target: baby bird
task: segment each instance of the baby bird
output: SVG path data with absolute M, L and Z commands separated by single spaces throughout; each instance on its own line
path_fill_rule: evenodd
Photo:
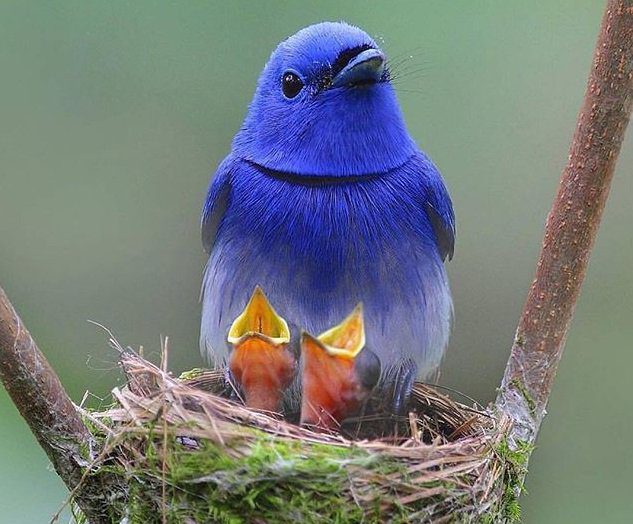
M 324 332 L 316 338 L 304 332 L 301 337 L 302 387 L 301 425 L 319 426 L 324 429 L 336 429 L 343 420 L 357 411 L 377 383 L 380 376 L 380 362 L 375 353 L 365 347 L 365 335 L 362 308 L 359 304 L 350 315 L 338 325 Z
M 243 396 L 247 407 L 274 412 L 280 412 L 283 393 L 293 380 L 295 373 L 295 359 L 289 348 L 290 332 L 287 323 L 272 307 L 261 288 L 257 286 L 244 310 L 234 321 L 230 328 L 227 339 L 231 347 L 229 359 L 229 369 L 233 380 Z

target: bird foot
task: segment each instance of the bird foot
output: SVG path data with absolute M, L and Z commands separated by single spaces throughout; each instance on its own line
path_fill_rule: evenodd
M 413 360 L 407 359 L 400 365 L 395 374 L 393 382 L 392 407 L 394 414 L 399 415 L 404 415 L 408 406 L 410 397 L 417 375 L 417 365 Z

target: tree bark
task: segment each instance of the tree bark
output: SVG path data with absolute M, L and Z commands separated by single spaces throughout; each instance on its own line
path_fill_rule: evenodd
M 570 149 L 568 163 L 563 171 L 558 192 L 547 220 L 542 248 L 535 276 L 524 307 L 496 403 L 500 410 L 510 416 L 513 421 L 512 440 L 533 443 L 543 418 L 566 338 L 610 187 L 611 180 L 630 115 L 633 101 L 633 0 L 608 0 L 601 26 L 585 96 Z
M 57 473 L 71 491 L 81 483 L 84 467 L 88 465 L 92 457 L 92 438 L 54 371 L 39 349 L 10 302 L 4 291 L 0 287 L 0 378 L 15 405 L 51 461 Z M 86 486 L 79 491 L 77 503 L 91 523 L 109 522 L 104 518 L 107 510 L 103 503 L 104 491 L 98 486 Z

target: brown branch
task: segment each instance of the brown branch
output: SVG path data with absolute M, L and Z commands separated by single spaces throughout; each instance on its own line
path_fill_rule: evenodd
M 529 291 L 496 403 L 499 408 L 514 420 L 512 439 L 533 443 L 543 418 L 574 310 L 609 190 L 613 173 L 633 104 L 633 0 L 609 0 L 601 25 L 585 96 L 570 149 L 568 164 L 563 171 L 558 192 L 547 220 L 543 244 L 535 278 Z
M 51 461 L 57 473 L 71 491 L 82 481 L 83 469 L 91 459 L 92 438 L 54 371 L 38 347 L 16 312 L 2 288 L 0 286 L 0 378 L 15 405 Z M 104 504 L 105 486 L 82 486 L 77 501 L 79 506 L 91 523 L 109 522 L 105 518 L 107 508 Z

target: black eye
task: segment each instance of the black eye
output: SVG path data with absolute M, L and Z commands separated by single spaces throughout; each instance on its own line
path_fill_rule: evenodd
M 285 97 L 289 98 L 293 98 L 297 96 L 303 87 L 304 85 L 301 79 L 294 73 L 290 72 L 286 72 L 283 76 L 282 81 L 282 90 Z

